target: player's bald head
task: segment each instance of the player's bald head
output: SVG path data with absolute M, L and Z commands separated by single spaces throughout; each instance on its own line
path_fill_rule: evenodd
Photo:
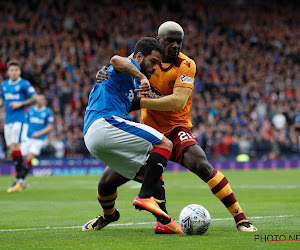
M 182 27 L 177 23 L 173 21 L 167 21 L 160 25 L 160 26 L 158 30 L 158 37 L 166 36 L 169 31 L 174 31 L 182 33 L 182 36 L 184 36 L 184 32 Z

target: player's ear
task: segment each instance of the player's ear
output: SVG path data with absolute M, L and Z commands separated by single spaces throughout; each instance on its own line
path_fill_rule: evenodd
M 145 56 L 141 53 L 143 52 L 138 52 L 136 55 L 136 59 L 138 63 L 141 63 L 143 61 L 144 57 Z

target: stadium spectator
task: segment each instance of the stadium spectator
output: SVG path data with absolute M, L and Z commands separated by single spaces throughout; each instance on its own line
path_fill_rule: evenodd
M 155 36 L 155 27 L 167 20 L 178 20 L 186 31 L 184 53 L 190 55 L 197 65 L 197 72 L 195 78 L 195 89 L 193 93 L 193 107 L 195 111 L 192 117 L 195 131 L 201 126 L 206 127 L 200 133 L 210 133 L 208 139 L 216 142 L 217 132 L 222 124 L 227 124 L 225 134 L 239 137 L 243 133 L 254 145 L 264 131 L 260 130 L 265 118 L 270 122 L 278 110 L 286 117 L 285 135 L 290 141 L 294 134 L 293 123 L 297 114 L 297 105 L 300 101 L 300 48 L 298 43 L 300 30 L 299 11 L 300 4 L 296 1 L 285 2 L 260 0 L 254 2 L 248 1 L 235 1 L 228 3 L 220 0 L 204 1 L 176 1 L 176 9 L 171 1 L 116 1 L 118 0 L 96 2 L 90 1 L 25 1 L 0 2 L 0 80 L 4 80 L 6 64 L 10 59 L 17 58 L 22 64 L 23 77 L 31 81 L 38 92 L 45 94 L 56 118 L 60 116 L 62 121 L 59 130 L 65 131 L 71 128 L 69 114 L 64 114 L 65 107 L 71 106 L 71 114 L 75 111 L 82 119 L 88 96 L 95 82 L 94 76 L 103 63 L 108 65 L 111 55 L 130 53 L 139 37 L 144 36 Z M 65 133 L 57 132 L 57 137 L 69 147 Z M 278 153 L 280 158 L 292 152 L 290 148 L 285 150 Z M 209 158 L 214 144 L 208 143 L 206 149 Z M 216 159 L 229 158 L 222 153 L 212 156 Z M 268 134 L 275 136 L 278 130 L 272 126 Z M 133 115 L 133 120 L 139 121 L 139 115 L 137 111 Z M 253 151 L 252 158 L 258 158 L 262 156 Z M 276 140 L 283 144 L 283 137 L 279 136 Z
M 295 131 L 296 133 L 294 137 L 292 138 L 293 152 L 296 156 L 297 157 L 299 157 L 300 149 L 300 102 L 298 105 L 298 111 L 299 111 L 295 119 Z M 297 145 L 298 143 L 298 147 Z

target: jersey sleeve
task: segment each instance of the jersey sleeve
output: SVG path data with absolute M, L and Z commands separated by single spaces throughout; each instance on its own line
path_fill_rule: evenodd
M 25 81 L 23 88 L 25 94 L 28 98 L 34 95 L 35 93 L 36 95 L 36 92 L 34 88 L 29 81 Z
M 134 78 L 128 74 L 122 73 L 114 69 L 112 65 L 111 64 L 108 68 L 107 72 L 112 78 L 118 80 L 116 81 L 120 81 L 127 80 L 134 81 Z M 141 70 L 140 66 L 133 58 L 125 57 L 123 58 L 127 59 L 130 62 L 136 67 L 139 69 L 137 70 Z
M 130 59 L 131 63 L 133 63 L 140 71 L 141 69 L 141 68 L 139 64 L 132 58 L 131 57 L 127 57 L 129 61 Z
M 48 110 L 48 114 L 46 122 L 48 126 L 48 124 L 54 124 L 54 117 L 52 112 L 49 108 Z
M 174 87 L 185 87 L 193 89 L 194 85 L 195 76 L 196 70 L 196 65 L 194 61 L 190 59 L 186 59 L 180 64 L 178 75 L 175 82 Z

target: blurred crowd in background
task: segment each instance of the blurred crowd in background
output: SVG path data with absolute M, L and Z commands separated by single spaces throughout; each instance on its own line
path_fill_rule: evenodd
M 50 134 L 42 155 L 46 157 L 91 157 L 84 145 L 82 133 L 84 112 L 87 105 L 89 93 L 96 82 L 95 75 L 102 66 L 109 64 L 109 59 L 115 54 L 126 56 L 132 53 L 136 42 L 143 36 L 156 36 L 159 25 L 168 20 L 174 20 L 183 27 L 185 34 L 182 52 L 195 60 L 197 67 L 193 97 L 192 119 L 194 126 L 192 131 L 210 160 L 234 159 L 239 153 L 247 154 L 252 158 L 262 159 L 299 158 L 300 87 L 300 4 L 294 1 L 231 1 L 230 5 L 221 0 L 201 1 L 126 1 L 107 0 L 97 1 L 43 1 L 39 0 L 19 1 L 0 1 L 0 82 L 6 79 L 6 63 L 11 59 L 18 59 L 22 65 L 22 77 L 30 81 L 37 91 L 46 95 L 48 104 L 55 116 L 56 130 Z M 4 108 L 2 108 L 0 130 L 0 157 L 5 158 L 5 143 L 3 138 Z M 139 110 L 131 114 L 135 121 L 139 121 Z

